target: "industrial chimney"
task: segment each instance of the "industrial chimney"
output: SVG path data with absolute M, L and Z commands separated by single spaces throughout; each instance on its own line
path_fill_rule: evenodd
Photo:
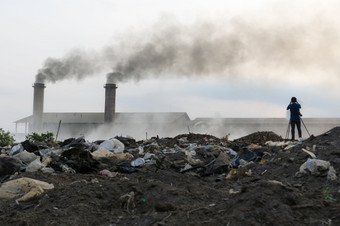
M 104 122 L 106 123 L 110 123 L 113 121 L 115 114 L 116 91 L 117 87 L 116 84 L 110 83 L 108 83 L 104 85 L 105 91 L 105 103 Z
M 44 95 L 44 90 L 45 86 L 44 83 L 34 83 L 33 87 L 34 89 L 33 109 L 33 126 L 32 131 L 37 132 L 41 132 L 43 128 L 43 115 Z
M 33 101 L 33 127 L 32 131 L 37 132 L 41 132 L 43 128 L 43 123 L 44 103 L 44 90 L 46 87 L 44 83 L 34 83 L 33 88 L 34 88 Z

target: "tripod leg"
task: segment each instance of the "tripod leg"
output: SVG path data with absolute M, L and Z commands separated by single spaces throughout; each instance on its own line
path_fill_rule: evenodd
M 285 139 L 287 140 L 289 137 L 290 123 L 290 121 L 289 121 L 287 130 Z
M 311 136 L 305 124 L 302 119 L 300 119 L 303 125 L 307 132 L 310 138 L 310 136 Z

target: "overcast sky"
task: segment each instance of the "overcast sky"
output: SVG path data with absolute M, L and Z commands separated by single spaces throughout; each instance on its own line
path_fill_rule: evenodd
M 302 105 L 304 117 L 339 117 L 340 107 L 339 83 L 340 61 L 339 17 L 340 5 L 337 1 L 315 1 L 215 0 L 33 0 L 0 0 L 0 25 L 1 29 L 0 54 L 0 71 L 1 75 L 0 90 L 0 127 L 14 132 L 14 121 L 33 114 L 33 84 L 39 71 L 56 63 L 70 62 L 73 55 L 82 58 L 80 68 L 67 70 L 63 77 L 45 80 L 45 112 L 104 112 L 104 87 L 109 72 L 123 72 L 122 77 L 116 80 L 118 86 L 116 111 L 121 112 L 187 112 L 191 119 L 198 117 L 286 117 L 286 107 L 291 97 L 296 96 Z

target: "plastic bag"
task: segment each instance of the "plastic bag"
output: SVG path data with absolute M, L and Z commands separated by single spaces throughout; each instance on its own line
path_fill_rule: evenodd
M 99 144 L 98 150 L 102 147 L 106 148 L 108 150 L 116 153 L 121 152 L 123 152 L 125 148 L 125 145 L 117 139 L 113 138 L 111 138 L 111 139 L 103 141 L 100 145 Z
M 43 166 L 39 159 L 37 159 L 33 161 L 26 167 L 26 172 L 35 172 L 42 168 Z
M 13 146 L 9 154 L 10 155 L 15 155 L 23 151 L 24 149 L 22 145 L 23 144 L 16 144 L 18 145 Z

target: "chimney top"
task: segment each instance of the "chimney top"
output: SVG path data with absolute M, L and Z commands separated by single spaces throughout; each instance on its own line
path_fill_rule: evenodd
M 106 83 L 104 86 L 104 88 L 108 88 L 106 87 L 111 88 L 117 88 L 116 84 L 112 83 Z
M 31 87 L 39 87 L 46 88 L 45 84 L 43 83 L 33 83 L 35 84 Z

